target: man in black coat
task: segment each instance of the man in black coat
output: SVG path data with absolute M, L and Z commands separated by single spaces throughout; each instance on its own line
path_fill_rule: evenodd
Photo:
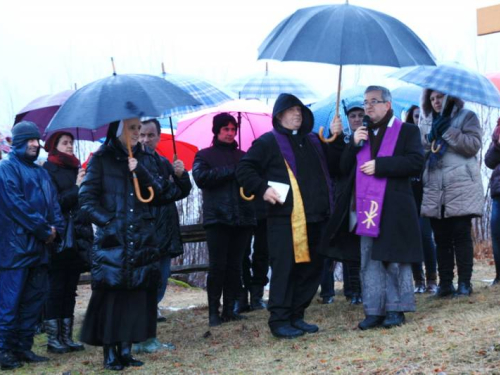
M 268 246 L 272 271 L 268 309 L 270 312 L 269 325 L 273 335 L 281 338 L 293 338 L 304 334 L 318 332 L 318 326 L 304 322 L 304 314 L 318 288 L 323 260 L 316 251 L 326 222 L 332 210 L 333 202 L 333 187 L 326 156 L 332 151 L 332 159 L 338 161 L 343 145 L 342 136 L 329 147 L 321 145 L 317 135 L 311 133 L 314 121 L 312 113 L 299 99 L 290 94 L 281 94 L 274 105 L 273 114 L 273 131 L 266 133 L 257 139 L 240 162 L 236 172 L 238 181 L 247 193 L 263 197 L 267 206 Z M 341 133 L 340 121 L 336 120 L 332 132 Z M 284 189 L 279 193 L 280 187 Z
M 180 233 L 179 218 L 175 202 L 182 199 L 186 198 L 190 193 L 192 186 L 188 173 L 185 170 L 183 160 L 174 160 L 173 165 L 164 157 L 158 154 L 155 150 L 160 140 L 161 128 L 159 121 L 156 119 L 151 119 L 142 122 L 142 126 L 140 132 L 140 142 L 151 149 L 157 161 L 159 172 L 163 178 L 171 180 L 176 186 L 175 194 L 171 196 L 167 203 L 157 208 L 157 234 L 159 237 L 158 241 L 160 245 L 160 262 L 161 278 L 158 291 L 158 303 L 160 303 L 166 293 L 168 278 L 170 277 L 171 259 L 183 254 L 183 248 Z M 158 307 L 158 322 L 166 321 Z
M 368 128 L 364 126 L 359 128 L 343 153 L 340 167 L 344 175 L 355 174 L 355 201 L 351 206 L 350 225 L 356 225 L 356 234 L 361 235 L 361 266 L 362 296 L 366 319 L 359 324 L 360 329 L 370 329 L 381 325 L 387 328 L 400 325 L 405 321 L 404 312 L 415 311 L 411 263 L 422 261 L 423 257 L 417 210 L 410 183 L 410 177 L 419 175 L 423 166 L 423 152 L 418 128 L 412 125 L 406 124 L 394 117 L 391 107 L 391 94 L 386 88 L 379 86 L 370 86 L 365 90 L 364 106 L 366 115 L 370 117 Z

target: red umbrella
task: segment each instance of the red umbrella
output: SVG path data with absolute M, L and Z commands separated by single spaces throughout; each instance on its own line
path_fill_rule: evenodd
M 198 150 L 196 146 L 188 143 L 176 140 L 175 143 L 176 145 L 177 159 L 182 160 L 184 164 L 187 171 L 191 170 L 193 165 L 195 155 Z M 160 141 L 157 146 L 156 151 L 161 155 L 165 157 L 172 162 L 174 159 L 174 151 L 172 139 L 172 135 L 163 133 L 160 136 Z
M 492 74 L 487 74 L 486 76 L 498 89 L 500 92 L 500 73 L 490 73 Z

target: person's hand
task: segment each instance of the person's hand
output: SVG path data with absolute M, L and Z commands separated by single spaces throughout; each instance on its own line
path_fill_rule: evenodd
M 45 243 L 48 244 L 52 243 L 55 239 L 57 234 L 55 227 L 51 227 L 51 233 L 49 237 L 47 239 Z
M 366 127 L 362 126 L 361 126 L 355 131 L 354 136 L 354 143 L 357 147 L 361 141 L 365 141 L 368 140 L 368 131 Z
M 360 170 L 364 173 L 368 175 L 374 175 L 375 173 L 375 160 L 371 160 L 366 162 L 362 165 L 361 164 Z
M 184 171 L 185 171 L 185 167 L 183 161 L 178 159 L 173 162 L 173 164 L 174 172 L 177 177 L 181 177 Z
M 85 169 L 81 168 L 80 168 L 78 172 L 77 178 L 76 180 L 76 184 L 79 188 L 81 184 L 82 183 L 86 173 Z
M 330 131 L 332 135 L 336 134 L 340 135 L 343 131 L 343 129 L 342 122 L 339 116 L 335 116 L 331 124 L 330 125 Z
M 274 188 L 270 187 L 266 190 L 266 191 L 263 197 L 264 201 L 266 201 L 274 205 L 274 204 L 278 203 L 282 204 L 281 200 L 280 202 L 280 198 L 281 198 L 279 194 Z
M 137 159 L 133 158 L 129 158 L 128 161 L 128 163 L 129 171 L 132 172 L 136 169 L 138 163 Z

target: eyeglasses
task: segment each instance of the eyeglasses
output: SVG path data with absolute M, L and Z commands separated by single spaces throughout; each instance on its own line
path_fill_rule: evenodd
M 384 103 L 388 102 L 384 100 L 379 100 L 373 99 L 369 101 L 364 101 L 363 103 L 363 107 L 371 106 L 375 106 L 375 105 L 380 103 Z

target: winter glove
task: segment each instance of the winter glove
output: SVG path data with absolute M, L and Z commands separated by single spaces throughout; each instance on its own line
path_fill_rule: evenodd
M 439 116 L 435 118 L 432 124 L 432 129 L 438 137 L 440 137 L 447 131 L 451 124 L 451 118 L 447 116 Z

